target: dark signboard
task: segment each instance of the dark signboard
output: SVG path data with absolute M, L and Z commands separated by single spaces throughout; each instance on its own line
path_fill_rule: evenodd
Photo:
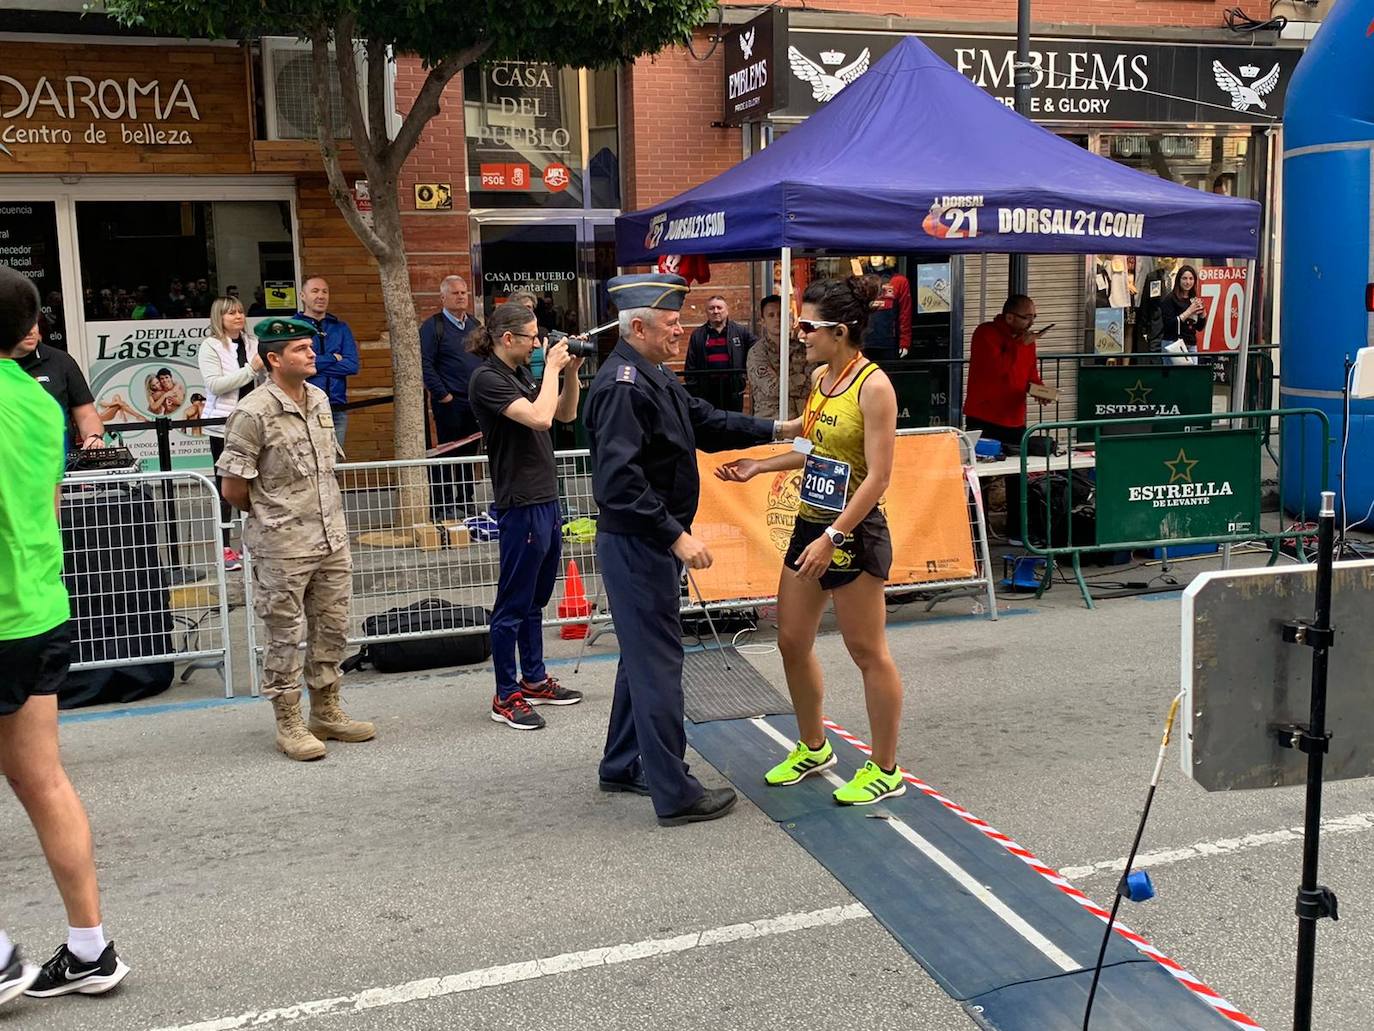
M 1089 365 L 1079 368 L 1077 383 L 1077 418 L 1081 420 L 1105 420 L 1132 419 L 1150 415 L 1169 416 L 1211 413 L 1213 373 L 1208 366 L 1167 366 L 1161 365 L 1095 366 Z M 1135 434 L 1150 432 L 1155 424 L 1133 422 L 1101 431 L 1102 436 L 1116 433 Z M 1187 427 L 1184 432 L 1206 429 L 1209 424 L 1205 420 Z M 1158 428 L 1174 431 L 1184 429 L 1177 423 L 1165 423 Z M 1097 434 L 1084 430 L 1080 439 L 1093 440 Z
M 43 341 L 62 350 L 67 350 L 66 323 L 63 303 L 55 204 L 51 202 L 30 202 L 0 201 L 0 263 L 29 278 L 38 290 L 42 306 L 39 325 Z
M 746 24 L 734 28 L 724 37 L 725 101 L 723 120 L 727 126 L 765 120 L 769 113 L 787 104 L 788 78 L 785 52 L 787 37 L 787 12 L 774 6 Z
M 1031 119 L 1044 122 L 1277 124 L 1281 118 L 1286 87 L 1303 51 L 1294 48 L 1213 46 L 1110 40 L 1032 38 Z M 803 117 L 813 113 L 896 45 L 902 34 L 840 31 L 832 29 L 791 28 L 787 40 L 787 75 L 793 80 L 782 115 Z M 1013 105 L 1015 37 L 924 35 L 919 38 L 963 75 L 1009 106 Z
M 1165 433 L 1109 437 L 1099 443 L 1096 458 L 1097 543 L 1106 546 L 1144 542 L 1243 535 L 1258 530 L 1260 514 L 1260 435 L 1257 430 L 1237 429 L 1195 434 Z

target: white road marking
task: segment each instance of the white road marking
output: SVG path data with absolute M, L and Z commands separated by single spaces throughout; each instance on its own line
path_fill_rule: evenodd
M 314 1000 L 280 1008 L 255 1011 L 188 1024 L 159 1028 L 155 1031 L 225 1031 L 299 1021 L 327 1015 L 344 1015 L 564 974 L 590 968 L 608 966 L 741 941 L 758 939 L 821 927 L 827 927 L 871 916 L 864 906 L 856 903 L 806 912 L 792 913 L 747 923 L 728 925 L 672 937 L 591 949 L 365 990 L 352 995 Z
M 1197 858 L 1227 855 L 1273 845 L 1301 842 L 1304 828 L 1300 827 L 1251 834 L 1240 837 L 1198 843 L 1180 848 L 1160 850 L 1138 854 L 1133 868 L 1159 867 Z M 1321 830 L 1323 837 L 1344 835 L 1374 829 L 1374 811 L 1322 819 Z M 1119 875 L 1124 867 L 1126 856 L 1115 859 L 1096 862 L 1089 865 L 1063 867 L 1058 872 L 1068 880 L 1079 880 L 1106 873 Z
M 1082 966 L 1020 916 L 987 887 L 979 882 L 943 852 L 901 820 L 887 815 L 885 822 L 1024 939 L 1064 971 L 1071 972 L 1081 970 Z M 751 723 L 789 752 L 796 744 L 763 719 L 752 719 Z M 845 782 L 831 771 L 825 771 L 824 776 L 837 786 Z

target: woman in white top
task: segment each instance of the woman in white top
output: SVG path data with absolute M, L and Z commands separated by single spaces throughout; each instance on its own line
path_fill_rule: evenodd
M 203 340 L 198 356 L 199 371 L 208 393 L 200 417 L 206 419 L 227 418 L 234 411 L 239 399 L 265 380 L 266 375 L 256 342 L 246 330 L 246 316 L 241 301 L 232 297 L 220 297 L 213 302 L 210 314 L 210 335 Z M 231 570 L 242 568 L 241 557 L 230 545 L 230 532 L 228 528 L 232 514 L 230 506 L 221 497 L 221 514 L 225 567 Z M 210 443 L 212 459 L 216 463 L 224 449 L 224 425 L 204 427 Z

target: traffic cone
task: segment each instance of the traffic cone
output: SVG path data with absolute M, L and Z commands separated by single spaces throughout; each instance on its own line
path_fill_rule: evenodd
M 566 572 L 563 598 L 557 606 L 557 614 L 560 619 L 573 618 L 589 618 L 592 613 L 592 608 L 586 597 L 584 585 L 576 561 L 569 560 Z M 563 624 L 560 628 L 560 637 L 565 640 L 580 639 L 586 637 L 589 630 L 589 624 Z

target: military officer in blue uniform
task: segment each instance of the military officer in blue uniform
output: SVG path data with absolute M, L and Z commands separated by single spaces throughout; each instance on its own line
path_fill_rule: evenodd
M 730 788 L 706 790 L 690 773 L 685 760 L 684 702 L 681 678 L 683 662 L 679 612 L 682 567 L 705 569 L 713 561 L 705 544 L 690 533 L 700 494 L 695 450 L 722 451 L 790 437 L 799 432 L 800 420 L 784 424 L 720 410 L 689 394 L 664 363 L 678 355 L 683 334 L 679 313 L 688 290 L 687 281 L 672 274 L 618 276 L 608 282 L 609 297 L 619 308 L 621 338 L 589 387 L 584 414 L 593 464 L 593 489 L 598 508 L 597 556 L 622 649 L 605 750 L 599 772 L 601 789 L 650 795 L 660 824 L 675 825 L 720 818 L 732 809 L 737 797 Z

